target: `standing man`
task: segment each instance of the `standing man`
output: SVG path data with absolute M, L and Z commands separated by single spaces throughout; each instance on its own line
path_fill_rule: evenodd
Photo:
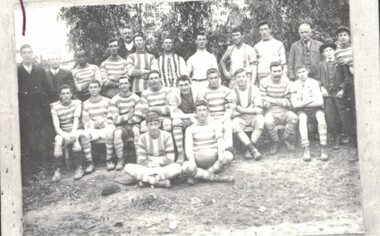
M 77 63 L 76 67 L 72 70 L 72 72 L 74 79 L 75 86 L 77 94 L 77 98 L 83 101 L 87 100 L 90 96 L 88 89 L 89 82 L 94 79 L 99 81 L 102 85 L 102 80 L 100 71 L 98 66 L 91 64 L 88 63 L 86 53 L 83 49 L 79 49 L 76 53 L 75 55 Z
M 262 102 L 260 90 L 254 85 L 250 84 L 244 69 L 240 68 L 235 71 L 234 76 L 236 79 L 236 84 L 233 90 L 233 100 L 235 109 L 231 116 L 233 117 L 232 124 L 233 131 L 239 139 L 247 148 L 252 158 L 256 160 L 261 159 L 262 155 L 256 148 L 256 144 L 261 135 L 264 128 L 264 117 L 262 114 Z M 244 130 L 248 127 L 253 127 L 254 129 L 251 135 L 251 138 L 248 137 Z
M 21 157 L 23 184 L 27 184 L 31 179 L 32 172 L 36 170 L 43 158 L 48 156 L 51 139 L 49 139 L 49 127 L 46 122 L 51 121 L 49 109 L 48 88 L 46 73 L 42 67 L 33 64 L 33 52 L 31 46 L 27 44 L 21 46 L 20 51 L 23 61 L 17 66 L 18 80 L 18 93 L 19 103 L 21 151 Z
M 208 85 L 207 74 L 207 70 L 211 68 L 218 68 L 217 60 L 215 56 L 207 51 L 206 47 L 207 43 L 207 37 L 205 32 L 198 32 L 196 36 L 196 40 L 195 42 L 197 47 L 197 51 L 187 60 L 187 64 L 188 74 L 192 80 L 192 87 L 193 91 L 197 93 L 197 95 L 202 93 L 206 89 Z
M 305 65 L 309 73 L 309 78 L 316 78 L 317 73 L 318 69 L 318 65 L 321 60 L 321 55 L 319 49 L 321 45 L 322 47 L 322 42 L 315 40 L 311 38 L 312 34 L 312 30 L 310 24 L 305 23 L 300 25 L 299 30 L 300 40 L 292 44 L 289 55 L 288 64 L 288 76 L 290 80 L 294 81 L 296 78 L 296 68 Z
M 269 153 L 273 155 L 279 150 L 279 139 L 276 127 L 278 125 L 285 125 L 285 130 L 283 136 L 284 142 L 289 150 L 294 150 L 295 135 L 295 131 L 298 120 L 297 115 L 291 111 L 292 107 L 290 100 L 289 87 L 291 83 L 287 77 L 283 75 L 283 66 L 278 62 L 272 62 L 270 66 L 271 71 L 271 75 L 263 79 L 260 83 L 260 89 L 264 108 L 266 108 L 265 119 L 265 127 L 273 141 L 272 146 Z
M 256 53 L 253 47 L 243 43 L 243 36 L 242 29 L 238 27 L 232 28 L 232 37 L 233 45 L 228 47 L 222 58 L 220 62 L 222 70 L 224 74 L 229 81 L 229 87 L 232 88 L 234 87 L 236 80 L 232 76 L 237 69 L 242 68 L 245 70 L 252 84 L 256 84 Z M 227 64 L 229 61 L 230 67 L 229 71 L 227 68 Z
M 50 55 L 49 60 L 50 69 L 47 72 L 47 78 L 49 86 L 49 103 L 52 103 L 59 100 L 59 89 L 63 84 L 67 84 L 71 86 L 72 88 L 76 88 L 75 87 L 73 76 L 71 72 L 60 68 L 61 60 L 60 55 L 55 52 Z
M 122 39 L 120 43 L 120 56 L 125 59 L 131 54 L 135 53 L 136 49 L 136 48 L 133 42 L 133 37 L 134 33 L 132 27 L 130 26 L 124 27 L 126 28 L 121 29 L 121 33 Z
M 270 63 L 276 61 L 283 65 L 285 75 L 287 71 L 286 62 L 286 58 L 285 49 L 283 43 L 272 36 L 272 29 L 270 24 L 266 21 L 261 21 L 259 24 L 259 32 L 261 37 L 261 41 L 257 43 L 254 47 L 257 55 L 257 77 L 258 84 L 261 79 L 270 75 L 271 74 L 270 69 Z
M 307 127 L 308 120 L 316 120 L 318 124 L 318 129 L 321 147 L 321 152 L 320 159 L 323 161 L 328 161 L 328 156 L 326 151 L 327 135 L 327 127 L 325 119 L 325 114 L 323 110 L 323 98 L 320 87 L 319 82 L 315 80 L 308 77 L 308 72 L 305 66 L 297 67 L 297 72 L 298 80 L 292 83 L 290 87 L 291 101 L 293 107 L 297 112 L 299 120 L 299 128 L 301 139 L 301 144 L 304 148 L 303 161 L 310 161 L 311 159 L 309 147 L 310 145 L 308 137 L 308 125 Z
M 153 55 L 148 53 L 145 49 L 145 42 L 142 34 L 136 34 L 133 39 L 136 49 L 136 53 L 130 54 L 127 58 L 127 70 L 132 82 L 132 89 L 131 91 L 141 97 L 141 92 L 147 88 L 147 77 L 149 73 L 153 70 L 158 70 L 157 65 L 156 59 Z
M 182 75 L 187 75 L 187 69 L 186 64 L 183 58 L 177 54 L 173 52 L 173 41 L 170 37 L 165 37 L 163 43 L 163 54 L 157 59 L 158 65 L 158 69 L 162 76 L 162 82 L 163 86 L 168 87 L 176 87 L 177 83 L 177 79 Z
M 123 76 L 127 75 L 127 61 L 118 55 L 119 48 L 117 40 L 115 38 L 108 40 L 108 49 L 110 56 L 105 61 L 101 63 L 100 67 L 101 77 L 102 75 L 103 95 L 106 97 L 111 98 L 116 95 L 119 91 L 118 86 L 118 80 Z

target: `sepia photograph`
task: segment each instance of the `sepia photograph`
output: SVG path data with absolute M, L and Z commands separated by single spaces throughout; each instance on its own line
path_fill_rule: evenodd
M 22 235 L 364 235 L 363 202 L 358 145 L 357 115 L 354 59 L 350 8 L 350 0 L 265 1 L 261 0 L 211 0 L 207 1 L 158 1 L 100 5 L 73 5 L 58 3 L 17 5 L 14 10 L 14 62 L 17 67 L 18 110 L 22 195 Z

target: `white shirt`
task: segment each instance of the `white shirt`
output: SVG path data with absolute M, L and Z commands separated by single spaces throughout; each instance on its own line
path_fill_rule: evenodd
M 238 90 L 240 98 L 241 106 L 245 108 L 248 107 L 249 103 L 248 105 L 248 93 L 249 89 L 248 87 L 243 91 L 239 89 Z
M 131 50 L 133 47 L 134 45 L 132 40 L 130 43 L 125 43 L 125 46 L 128 51 L 132 51 Z
M 187 67 L 188 71 L 191 76 L 191 78 L 199 80 L 202 79 L 206 79 L 207 77 L 207 73 L 206 75 L 207 70 L 211 68 L 215 68 L 218 69 L 218 65 L 216 57 L 212 54 L 205 50 L 198 50 L 188 59 L 187 63 Z
M 23 64 L 23 66 L 28 73 L 30 74 L 32 70 L 32 64 L 28 65 Z
M 243 43 L 241 47 L 239 49 L 236 45 L 230 46 L 233 47 L 229 50 L 232 50 L 230 57 L 231 63 L 230 72 L 233 74 L 237 69 L 242 68 L 246 70 L 246 72 L 252 72 L 250 66 L 250 64 L 255 62 L 256 58 L 256 54 L 254 50 L 251 46 L 248 45 Z
M 58 74 L 60 68 L 54 69 L 55 68 L 50 68 L 50 70 L 54 76 L 55 75 Z
M 273 38 L 272 38 L 268 40 L 262 40 L 255 45 L 254 48 L 257 54 L 258 66 L 258 74 L 269 75 L 270 73 L 270 64 L 275 61 L 276 61 L 284 65 L 286 64 L 286 57 L 285 50 L 284 46 L 282 42 Z

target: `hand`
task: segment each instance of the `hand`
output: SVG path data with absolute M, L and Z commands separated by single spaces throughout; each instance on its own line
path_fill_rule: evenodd
M 238 113 L 243 113 L 244 109 L 242 106 L 238 105 L 236 105 L 236 111 L 240 112 Z
M 76 141 L 77 136 L 75 132 L 71 132 L 70 135 L 70 142 L 72 143 Z
M 329 96 L 328 92 L 327 91 L 324 87 L 321 87 L 321 93 L 323 97 L 325 97 Z
M 344 90 L 342 88 L 336 95 L 336 97 L 341 98 L 342 98 L 344 94 Z
M 224 151 L 219 151 L 218 154 L 218 160 L 219 160 L 221 164 L 225 165 L 228 164 L 227 161 L 226 157 L 225 159 L 224 156 Z
M 61 134 L 61 135 L 64 140 L 65 144 L 67 144 L 71 142 L 71 138 L 70 134 L 69 134 L 65 132 Z

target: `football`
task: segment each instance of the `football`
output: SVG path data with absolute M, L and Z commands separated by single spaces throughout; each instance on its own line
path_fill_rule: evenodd
M 207 169 L 210 167 L 217 161 L 218 157 L 217 153 L 213 153 L 209 151 L 202 151 L 195 153 L 195 155 L 194 155 L 197 166 L 198 167 L 203 169 Z

